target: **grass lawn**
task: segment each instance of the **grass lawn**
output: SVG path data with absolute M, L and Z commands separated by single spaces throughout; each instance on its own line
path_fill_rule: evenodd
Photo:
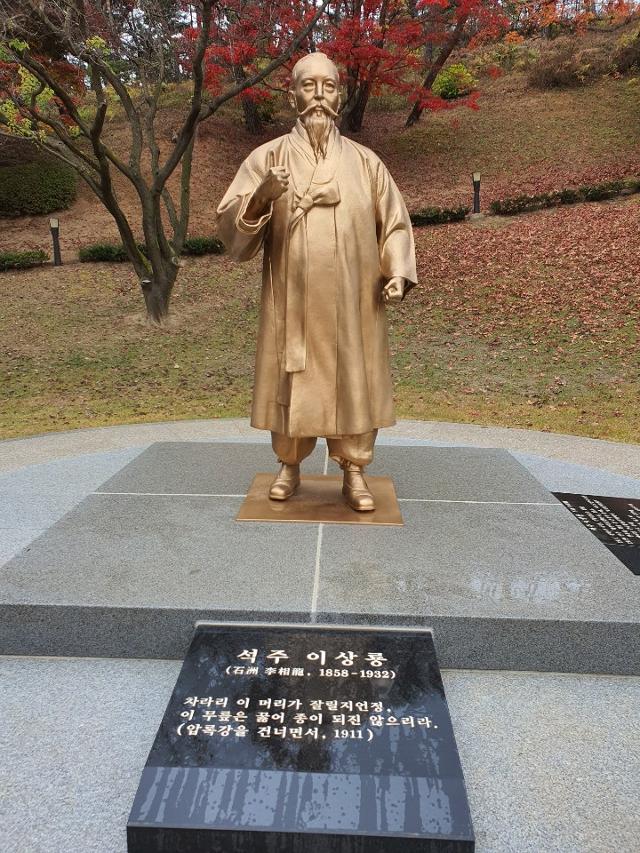
M 640 443 L 640 352 L 639 329 L 640 307 L 636 254 L 640 230 L 640 195 L 609 202 L 577 205 L 509 218 L 495 218 L 416 230 L 420 286 L 391 314 L 392 346 L 398 416 L 533 428 Z M 4 438 L 72 428 L 132 422 L 248 415 L 251 395 L 260 270 L 258 259 L 243 266 L 215 257 L 186 259 L 173 300 L 173 327 L 160 331 L 149 328 L 142 319 L 142 298 L 129 266 L 77 264 L 0 275 L 0 337 L 2 341 L 0 435 Z

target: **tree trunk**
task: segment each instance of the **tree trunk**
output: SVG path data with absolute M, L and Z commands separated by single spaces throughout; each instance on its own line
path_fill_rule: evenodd
M 245 126 L 250 133 L 256 135 L 260 133 L 263 127 L 256 102 L 249 97 L 245 96 L 240 96 Z M 247 79 L 247 75 L 244 69 L 241 65 L 233 65 L 233 74 L 235 82 L 241 82 Z
M 439 72 L 442 68 L 453 50 L 457 45 L 461 39 L 468 16 L 468 14 L 462 17 L 457 23 L 448 41 L 442 48 L 436 60 L 431 67 L 422 84 L 422 89 L 426 91 L 430 90 Z M 405 123 L 405 127 L 410 127 L 420 119 L 423 109 L 420 105 L 419 101 L 416 101 Z
M 144 297 L 148 321 L 153 325 L 160 326 L 165 325 L 169 312 L 169 303 L 174 284 L 177 277 L 177 269 L 173 268 L 155 272 L 140 280 L 141 287 Z
M 256 135 L 262 131 L 263 125 L 256 102 L 249 98 L 244 97 L 241 99 L 243 110 L 245 125 L 249 133 Z
M 347 129 L 352 132 L 359 132 L 362 128 L 365 112 L 371 92 L 371 84 L 365 81 L 360 88 L 352 107 L 343 116 L 342 122 L 345 124 Z

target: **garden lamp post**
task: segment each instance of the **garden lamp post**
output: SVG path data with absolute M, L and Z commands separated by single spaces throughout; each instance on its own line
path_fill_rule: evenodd
M 59 220 L 56 218 L 50 218 L 49 222 L 53 244 L 54 266 L 58 266 L 62 265 L 59 238 Z
M 480 213 L 480 172 L 475 170 L 472 174 L 474 192 L 473 209 L 473 213 Z

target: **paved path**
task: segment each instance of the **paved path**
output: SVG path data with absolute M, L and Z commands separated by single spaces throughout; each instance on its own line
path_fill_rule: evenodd
M 640 678 L 505 672 L 444 670 L 443 677 L 467 786 L 477 842 L 476 853 L 637 853 L 640 824 L 637 795 L 640 772 L 640 747 L 637 732 L 637 711 L 640 700 Z M 4 713 L 0 734 L 0 850 L 11 853 L 126 853 L 125 826 L 142 770 L 181 665 L 172 661 L 0 657 L 0 702 Z
M 461 445 L 507 449 L 537 455 L 553 460 L 594 467 L 612 473 L 640 479 L 640 446 L 575 436 L 535 431 L 439 422 L 402 420 L 394 427 L 380 431 L 381 439 L 403 438 L 429 442 L 438 445 Z M 149 444 L 158 441 L 233 439 L 268 440 L 268 434 L 251 428 L 246 419 L 217 419 L 116 426 L 45 434 L 23 439 L 14 439 L 0 442 L 0 473 L 35 464 L 82 454 L 110 451 Z

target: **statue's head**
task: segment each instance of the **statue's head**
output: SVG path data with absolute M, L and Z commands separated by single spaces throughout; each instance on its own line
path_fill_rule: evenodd
M 319 154 L 325 156 L 328 137 L 337 117 L 340 104 L 339 73 L 335 64 L 322 52 L 314 52 L 303 57 L 296 63 L 292 71 L 291 86 L 288 95 L 291 106 L 295 108 L 300 119 L 305 127 L 317 158 Z

